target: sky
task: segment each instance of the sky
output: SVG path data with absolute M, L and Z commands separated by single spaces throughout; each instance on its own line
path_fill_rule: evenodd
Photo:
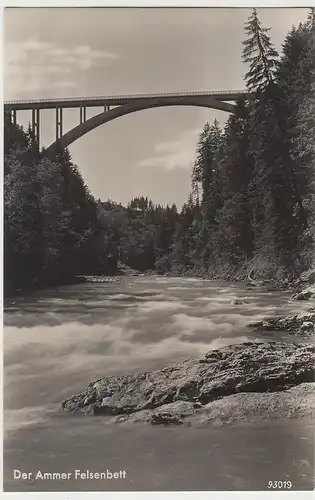
M 241 58 L 242 42 L 244 38 L 244 24 L 251 13 L 250 9 L 240 8 L 22 8 L 6 8 L 4 18 L 4 100 L 150 93 L 237 90 L 246 89 L 243 77 L 247 69 Z M 78 165 L 84 179 L 93 195 L 104 200 L 110 199 L 125 204 L 136 196 L 148 196 L 156 203 L 181 205 L 187 200 L 190 190 L 190 178 L 198 136 L 206 122 L 213 122 L 216 117 L 222 127 L 229 115 L 224 112 L 200 107 L 174 106 L 140 111 L 117 119 L 98 127 L 72 144 L 69 148 L 74 163 Z M 278 52 L 289 29 L 307 18 L 307 9 L 299 8 L 259 9 L 259 15 L 264 25 L 271 28 L 270 35 Z M 41 114 L 41 146 L 48 147 L 55 139 L 55 115 L 53 110 L 43 110 Z M 64 110 L 64 133 L 79 124 L 79 109 Z M 24 111 L 17 114 L 18 123 L 26 127 L 31 118 L 31 112 Z M 96 107 L 87 110 L 87 118 L 101 112 Z

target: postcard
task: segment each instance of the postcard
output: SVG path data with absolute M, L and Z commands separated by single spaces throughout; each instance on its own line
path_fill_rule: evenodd
M 70 7 L 5 8 L 4 13 L 4 322 L 3 353 L 4 452 L 3 485 L 5 492 L 255 492 L 312 491 L 314 486 L 314 359 L 315 290 L 314 237 L 315 78 L 315 9 L 302 8 Z

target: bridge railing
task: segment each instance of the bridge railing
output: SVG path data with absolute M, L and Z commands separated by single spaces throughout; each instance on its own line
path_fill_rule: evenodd
M 148 94 L 123 95 L 107 96 L 82 97 L 82 96 L 75 97 L 59 98 L 43 99 L 21 100 L 16 100 L 4 101 L 4 105 L 17 104 L 26 104 L 62 102 L 81 101 L 93 101 L 118 100 L 134 99 L 149 98 L 172 97 L 205 96 L 221 95 L 220 96 L 235 94 L 245 94 L 248 92 L 244 90 L 232 90 L 230 91 L 209 91 L 187 92 L 170 93 Z

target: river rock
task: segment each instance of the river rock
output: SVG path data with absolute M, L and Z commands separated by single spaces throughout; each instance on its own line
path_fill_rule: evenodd
M 278 317 L 266 319 L 258 322 L 252 323 L 247 326 L 252 327 L 261 330 L 284 330 L 291 333 L 296 334 L 301 334 L 306 332 L 313 333 L 315 332 L 315 313 L 312 308 L 309 312 L 302 312 L 298 314 L 285 317 Z
M 281 391 L 260 393 L 252 392 L 234 394 L 216 400 L 204 405 L 198 405 L 188 402 L 177 402 L 168 404 L 154 410 L 144 410 L 126 415 L 121 415 L 104 419 L 105 424 L 133 424 L 137 423 L 168 426 L 173 425 L 203 426 L 208 425 L 214 426 L 255 423 L 264 421 L 298 419 L 311 420 L 315 418 L 315 382 L 307 382 Z
M 175 425 L 183 424 L 186 418 L 187 417 L 194 414 L 202 405 L 197 403 L 194 403 L 186 401 L 176 401 L 169 404 L 163 405 L 155 410 L 149 413 L 146 420 L 153 425 L 164 425 L 177 424 Z
M 221 398 L 241 393 L 260 393 L 282 391 L 296 385 L 314 380 L 315 345 L 296 343 L 270 342 L 248 342 L 243 344 L 226 346 L 220 349 L 209 351 L 202 359 L 192 358 L 181 360 L 161 370 L 127 375 L 105 377 L 89 384 L 83 392 L 72 396 L 61 403 L 63 408 L 74 413 L 80 412 L 89 415 L 103 415 L 109 417 L 118 417 L 118 421 L 126 421 L 127 416 L 139 414 L 139 418 L 155 425 L 181 424 L 186 416 L 200 411 L 206 405 Z
M 229 303 L 232 305 L 241 305 L 248 304 L 248 301 L 239 299 L 234 299 L 236 300 L 233 300 Z
M 308 300 L 314 298 L 315 298 L 315 286 L 311 286 L 301 291 L 294 294 L 293 294 L 291 298 L 297 300 Z
M 265 284 L 264 283 L 263 281 L 257 281 L 251 280 L 253 281 L 248 281 L 245 283 L 247 287 L 251 287 L 249 288 L 256 287 L 261 287 Z
M 120 281 L 121 280 L 117 277 L 113 276 L 114 277 L 102 276 L 85 276 L 85 282 L 90 283 L 115 283 Z
M 236 394 L 214 401 L 202 407 L 201 411 L 195 412 L 189 419 L 189 424 L 200 425 L 204 425 L 209 424 L 217 426 L 232 424 L 258 423 L 264 420 L 269 422 L 273 420 L 305 419 L 310 420 L 315 419 L 315 383 L 303 383 L 286 390 L 279 392 Z
M 315 268 L 311 268 L 308 270 L 303 272 L 299 278 L 294 284 L 296 285 L 294 286 L 299 286 L 307 284 L 311 285 L 315 283 Z
M 117 270 L 118 274 L 126 276 L 145 276 L 143 275 L 145 274 L 138 270 L 136 270 L 121 262 L 120 263 L 119 261 Z

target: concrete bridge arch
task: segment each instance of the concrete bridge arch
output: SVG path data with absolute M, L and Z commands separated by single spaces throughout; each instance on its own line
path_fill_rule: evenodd
M 220 110 L 229 113 L 235 113 L 235 101 L 241 96 L 246 96 L 246 91 L 235 91 L 231 92 L 200 92 L 127 96 L 74 98 L 4 102 L 5 113 L 10 113 L 12 123 L 17 123 L 16 114 L 18 110 L 32 110 L 32 127 L 36 140 L 40 143 L 39 131 L 40 127 L 40 109 L 56 109 L 56 139 L 46 150 L 48 154 L 53 153 L 57 148 L 62 149 L 66 148 L 78 139 L 94 129 L 117 118 L 142 110 L 172 106 L 196 106 Z M 64 108 L 80 108 L 80 123 L 69 131 L 63 134 L 63 122 L 62 113 Z M 86 120 L 86 108 L 104 106 L 104 111 Z
M 101 113 L 92 117 L 70 130 L 52 144 L 47 148 L 47 153 L 52 153 L 56 148 L 58 143 L 59 148 L 64 149 L 70 145 L 78 139 L 94 129 L 102 125 L 120 117 L 143 110 L 161 107 L 176 106 L 195 106 L 204 107 L 221 110 L 226 112 L 233 113 L 235 108 L 234 104 L 216 101 L 206 103 L 206 102 L 195 100 L 191 98 L 180 101 L 180 98 L 176 100 L 164 102 L 161 99 L 158 103 L 154 101 L 150 102 L 125 104 Z

